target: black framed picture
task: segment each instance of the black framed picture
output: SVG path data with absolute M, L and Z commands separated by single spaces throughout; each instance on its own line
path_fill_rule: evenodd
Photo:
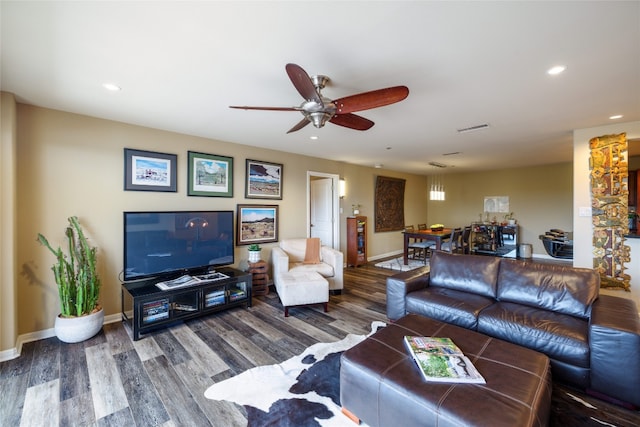
M 253 199 L 282 199 L 282 181 L 283 165 L 281 164 L 248 159 L 247 158 L 246 164 L 245 197 Z
M 247 245 L 257 243 L 269 243 L 278 241 L 278 205 L 261 205 L 237 204 L 237 231 L 236 235 L 237 245 Z
M 177 192 L 177 155 L 141 150 L 124 148 L 124 191 L 146 191 Z
M 233 158 L 229 157 L 188 151 L 188 196 L 196 196 L 233 197 Z

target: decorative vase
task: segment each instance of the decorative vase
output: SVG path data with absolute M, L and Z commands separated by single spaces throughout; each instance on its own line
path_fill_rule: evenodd
M 248 251 L 249 257 L 248 261 L 251 263 L 254 263 L 260 261 L 261 255 L 261 251 Z
M 104 310 L 101 308 L 94 313 L 78 317 L 62 317 L 58 315 L 55 320 L 54 329 L 55 333 L 59 340 L 68 343 L 77 343 L 88 339 L 96 335 L 102 328 L 104 320 Z

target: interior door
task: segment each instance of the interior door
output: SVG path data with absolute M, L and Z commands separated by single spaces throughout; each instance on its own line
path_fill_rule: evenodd
M 320 238 L 323 245 L 334 247 L 333 236 L 333 196 L 332 179 L 328 178 L 322 178 L 320 179 L 313 179 L 310 183 L 310 236 Z

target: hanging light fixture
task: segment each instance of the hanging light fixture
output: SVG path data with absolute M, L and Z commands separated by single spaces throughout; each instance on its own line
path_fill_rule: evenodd
M 445 190 L 441 180 L 439 176 L 434 176 L 431 181 L 430 190 L 430 200 L 439 201 L 445 201 Z

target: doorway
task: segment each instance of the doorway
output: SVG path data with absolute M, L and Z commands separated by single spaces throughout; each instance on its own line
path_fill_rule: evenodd
M 339 175 L 308 171 L 307 174 L 307 235 L 310 237 L 319 237 L 323 245 L 329 246 L 340 251 L 339 190 Z

